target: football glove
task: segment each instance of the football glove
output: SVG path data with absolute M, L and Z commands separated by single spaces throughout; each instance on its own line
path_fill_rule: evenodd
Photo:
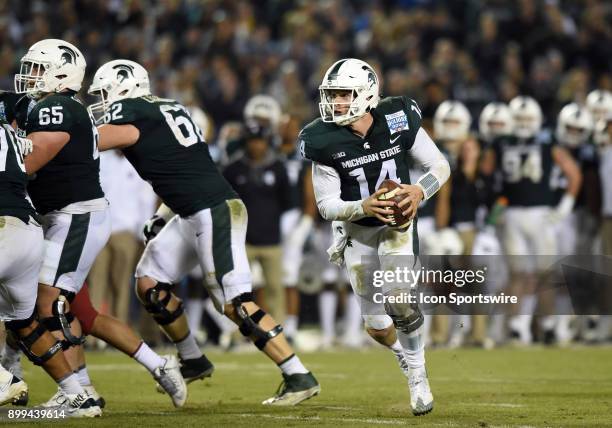
M 156 236 L 166 224 L 166 220 L 162 217 L 156 214 L 144 223 L 143 233 L 145 238 L 145 245 Z

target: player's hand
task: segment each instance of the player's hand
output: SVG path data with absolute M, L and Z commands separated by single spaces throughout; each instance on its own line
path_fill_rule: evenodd
M 367 198 L 362 201 L 363 210 L 366 215 L 371 217 L 375 217 L 381 221 L 385 223 L 391 223 L 393 220 L 387 217 L 388 214 L 387 207 L 391 207 L 395 205 L 395 202 L 389 201 L 378 200 L 379 197 L 388 191 L 386 188 L 381 188 Z
M 156 236 L 161 230 L 165 226 L 166 222 L 163 218 L 157 215 L 155 215 L 146 221 L 144 225 L 143 232 L 145 239 L 145 245 Z
M 402 208 L 402 214 L 412 219 L 416 216 L 419 204 L 423 200 L 424 196 L 423 191 L 421 187 L 416 185 L 400 184 L 401 188 L 397 191 L 396 196 L 400 196 L 405 195 L 402 200 L 398 203 L 398 207 Z
M 575 198 L 569 194 L 565 194 L 559 203 L 557 207 L 551 209 L 550 213 L 548 215 L 548 221 L 553 224 L 559 223 L 571 214 L 575 202 Z

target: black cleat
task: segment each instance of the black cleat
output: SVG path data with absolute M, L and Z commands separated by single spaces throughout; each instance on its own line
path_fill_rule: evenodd
M 209 361 L 205 355 L 203 355 L 199 358 L 193 359 L 180 359 L 180 371 L 187 384 L 197 380 L 203 379 L 207 377 L 211 377 L 214 370 L 214 365 Z
M 291 375 L 282 374 L 283 380 L 275 396 L 265 400 L 261 403 L 265 405 L 284 406 L 292 406 L 319 394 L 322 389 L 313 374 L 309 372 L 304 374 L 300 373 Z

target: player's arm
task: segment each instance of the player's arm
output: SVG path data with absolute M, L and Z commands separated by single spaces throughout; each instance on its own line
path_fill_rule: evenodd
M 25 157 L 24 161 L 27 174 L 31 175 L 35 173 L 55 157 L 63 147 L 67 144 L 70 139 L 70 135 L 66 132 L 62 131 L 35 131 L 26 136 L 32 143 L 32 152 Z
M 567 189 L 556 210 L 559 217 L 564 217 L 569 214 L 572 210 L 582 182 L 582 174 L 578 165 L 567 150 L 558 146 L 552 147 L 552 154 L 553 160 L 559 167 L 568 181 Z
M 120 149 L 128 147 L 135 144 L 138 140 L 140 136 L 138 128 L 131 124 L 123 124 L 119 125 L 109 124 L 105 124 L 98 127 L 99 137 L 98 148 L 100 151 L 104 151 L 112 149 Z
M 480 165 L 480 170 L 483 175 L 487 176 L 491 176 L 495 171 L 497 162 L 496 159 L 496 155 L 495 151 L 491 146 L 485 149 Z
M 435 224 L 437 229 L 442 229 L 448 227 L 450 222 L 451 208 L 452 179 L 449 179 L 440 189 L 436 197 L 436 203 L 434 217 L 435 215 Z
M 416 135 L 414 143 L 410 149 L 410 153 L 413 158 L 424 167 L 426 171 L 417 181 L 415 185 L 402 185 L 397 194 L 407 196 L 397 205 L 404 209 L 403 214 L 412 218 L 416 215 L 417 209 L 421 200 L 431 198 L 449 178 L 450 174 L 450 167 L 448 162 L 424 129 L 420 128 Z
M 314 219 L 317 213 L 317 206 L 314 191 L 312 179 L 312 165 L 310 165 L 305 167 L 303 185 L 303 202 L 303 214 L 308 216 Z
M 390 201 L 379 201 L 378 197 L 387 191 L 387 189 L 380 189 L 375 193 L 366 199 L 354 201 L 345 201 L 341 199 L 341 182 L 340 177 L 336 170 L 332 167 L 321 164 L 317 162 L 313 162 L 313 184 L 316 202 L 322 217 L 329 221 L 353 221 L 361 219 L 367 216 L 373 216 L 386 223 L 393 221 L 386 217 L 385 207 L 389 206 L 393 206 L 394 202 Z

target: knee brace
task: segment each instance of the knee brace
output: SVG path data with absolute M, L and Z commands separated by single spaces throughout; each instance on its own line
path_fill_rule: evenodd
M 416 303 L 391 303 L 385 302 L 385 312 L 388 314 L 397 330 L 407 334 L 416 330 L 424 323 L 424 316 Z M 401 290 L 395 290 L 390 293 L 391 295 L 398 294 L 393 292 Z
M 172 323 L 182 315 L 184 311 L 184 307 L 182 302 L 179 298 L 179 306 L 173 311 L 168 310 L 167 307 L 172 295 L 171 291 L 172 287 L 172 284 L 158 282 L 155 286 L 147 290 L 145 294 L 145 299 L 144 307 L 153 317 L 158 324 L 163 326 Z M 165 291 L 166 295 L 160 299 L 159 296 L 161 291 Z
M 42 365 L 62 349 L 62 342 L 58 340 L 40 356 L 34 354 L 31 349 L 34 344 L 47 330 L 44 324 L 40 323 L 37 326 L 31 333 L 24 337 L 19 336 L 18 330 L 29 327 L 36 318 L 35 311 L 27 320 L 10 321 L 5 323 L 6 328 L 13 340 L 19 347 L 33 364 L 38 365 Z
M 88 291 L 87 285 L 84 285 L 76 296 L 71 305 L 71 311 L 79 321 L 84 335 L 89 335 L 92 329 L 95 320 L 99 314 L 97 310 L 92 305 Z
M 64 290 L 53 304 L 52 308 L 53 316 L 39 320 L 50 331 L 61 331 L 66 339 L 61 342 L 64 350 L 74 346 L 82 345 L 85 341 L 85 335 L 75 336 L 70 329 L 70 325 L 75 318 L 74 314 L 67 310 L 66 310 L 68 302 L 74 300 L 75 294 L 70 292 L 64 292 Z
M 268 331 L 264 331 L 259 325 L 259 323 L 266 314 L 266 312 L 260 309 L 250 315 L 242 304 L 245 302 L 253 301 L 252 293 L 244 293 L 232 300 L 232 304 L 241 323 L 239 329 L 242 335 L 246 337 L 254 336 L 253 340 L 256 347 L 261 350 L 265 347 L 268 341 L 280 334 L 283 330 L 282 326 L 278 325 Z

